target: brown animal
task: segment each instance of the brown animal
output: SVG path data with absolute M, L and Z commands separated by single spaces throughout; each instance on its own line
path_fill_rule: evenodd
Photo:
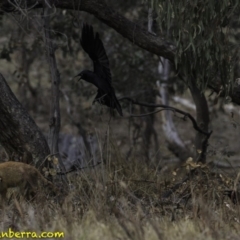
M 21 162 L 7 161 L 9 162 L 0 163 L 0 195 L 1 193 L 3 199 L 6 199 L 6 195 L 7 191 L 8 188 L 17 187 L 21 188 L 20 189 L 20 193 L 24 195 L 28 198 L 34 193 L 36 193 L 36 190 L 39 185 L 39 180 L 46 185 L 50 185 L 53 189 L 55 193 L 55 186 L 45 178 L 43 176 L 36 168 L 30 165 Z

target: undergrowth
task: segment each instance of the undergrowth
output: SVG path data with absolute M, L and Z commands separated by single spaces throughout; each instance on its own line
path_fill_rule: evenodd
M 234 175 L 226 174 L 211 166 L 193 163 L 190 159 L 183 165 L 171 170 L 162 172 L 161 170 L 135 159 L 127 161 L 119 155 L 118 151 L 112 151 L 111 157 L 98 166 L 67 175 L 69 185 L 67 194 L 60 196 L 38 196 L 34 201 L 28 202 L 22 198 L 12 197 L 6 205 L 0 209 L 1 231 L 6 231 L 10 228 L 16 231 L 60 231 L 65 233 L 64 239 L 157 239 L 239 239 L 240 230 L 239 213 L 239 208 L 225 192 L 234 189 L 236 183 Z

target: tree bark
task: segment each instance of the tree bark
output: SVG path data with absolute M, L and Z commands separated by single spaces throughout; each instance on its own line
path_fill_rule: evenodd
M 149 115 L 142 118 L 144 125 L 143 123 L 144 128 L 143 133 L 143 137 L 142 148 L 143 154 L 145 157 L 147 165 L 148 164 L 150 164 L 154 162 L 159 162 L 160 158 L 159 149 L 160 147 L 158 139 L 158 135 L 154 127 L 155 117 L 154 113 Z M 153 138 L 155 147 L 155 151 L 154 155 L 156 160 L 150 158 L 150 152 L 151 140 L 153 136 Z M 148 107 L 146 112 L 142 105 L 141 107 L 141 114 L 145 114 L 148 112 L 152 112 L 156 109 L 153 107 Z M 153 95 L 151 96 L 146 96 L 147 99 L 152 99 L 152 97 L 155 101 L 155 96 Z M 154 101 L 149 101 L 152 102 Z
M 197 86 L 195 80 L 196 79 L 191 79 L 189 88 L 194 101 L 196 106 L 196 118 L 198 126 L 205 132 L 208 132 L 209 118 L 209 113 L 207 101 L 204 94 L 200 90 Z M 204 163 L 206 162 L 206 158 L 208 141 L 208 137 L 205 135 L 197 131 L 195 139 L 196 157 L 196 161 L 200 161 L 200 162 Z
M 57 66 L 55 55 L 55 51 L 54 46 L 52 42 L 51 34 L 50 21 L 51 9 L 47 8 L 46 8 L 44 12 L 44 38 L 47 55 L 47 59 L 49 63 L 50 70 L 51 76 L 51 89 L 52 93 L 51 100 L 51 111 L 49 125 L 50 126 L 48 143 L 50 148 L 50 153 L 53 154 L 57 155 L 59 157 L 58 141 L 61 122 L 60 110 L 59 101 L 59 93 L 60 75 Z
M 0 133 L 0 143 L 4 148 L 10 159 L 23 161 L 27 163 L 33 162 L 34 164 L 38 166 L 42 164 L 46 156 L 50 153 L 48 145 L 46 140 L 44 136 L 31 117 L 26 110 L 17 99 L 9 87 L 4 77 L 0 73 Z
M 162 112 L 162 120 L 163 122 L 162 126 L 165 136 L 167 140 L 169 150 L 173 152 L 175 156 L 179 158 L 181 162 L 184 162 L 190 155 L 191 157 L 191 152 L 189 151 L 180 137 L 173 121 L 172 116 L 172 112 L 166 110 Z M 169 104 L 168 88 L 167 84 L 169 77 L 170 71 L 170 67 L 169 60 L 162 58 L 160 62 L 159 60 L 159 65 L 158 70 L 161 80 L 163 80 L 163 83 L 160 83 L 160 81 L 157 81 L 157 86 L 159 90 L 161 96 L 162 104 L 168 106 Z

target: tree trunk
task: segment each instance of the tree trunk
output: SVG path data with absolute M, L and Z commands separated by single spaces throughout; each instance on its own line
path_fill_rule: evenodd
M 149 156 L 150 151 L 151 139 L 152 135 L 153 135 L 155 143 L 155 157 L 156 161 L 153 162 L 159 162 L 160 158 L 159 149 L 160 148 L 157 133 L 154 127 L 155 115 L 151 114 L 143 118 L 145 122 L 145 128 L 143 134 L 143 152 L 145 156 L 148 165 L 149 164 L 154 161 L 152 160 L 154 159 L 150 159 L 150 154 Z M 148 32 L 153 33 L 151 34 L 156 35 L 153 31 L 153 9 L 149 7 L 148 14 Z M 153 102 L 156 100 L 156 96 L 153 94 L 145 94 L 144 99 L 145 97 L 145 101 Z M 148 107 L 147 110 L 150 112 L 152 112 L 156 109 L 152 107 Z M 146 113 L 143 107 L 141 107 L 141 111 L 142 113 Z M 151 89 L 150 87 L 149 92 L 153 92 L 153 91 L 152 87 Z
M 42 164 L 44 159 L 50 153 L 48 145 L 46 140 L 44 136 L 31 117 L 26 110 L 17 99 L 9 87 L 4 77 L 0 73 L 0 133 L 0 143 L 4 148 L 10 159 L 15 160 L 19 160 L 28 163 L 32 162 L 38 166 Z
M 189 88 L 196 106 L 196 118 L 198 126 L 203 130 L 203 131 L 208 132 L 209 118 L 209 113 L 207 101 L 204 94 L 200 90 L 197 86 L 195 80 L 196 79 L 191 79 L 190 85 Z M 204 163 L 206 160 L 207 145 L 208 137 L 205 135 L 199 132 L 196 133 L 195 141 L 196 155 L 197 155 L 196 160 Z
M 44 12 L 45 12 L 44 17 L 44 38 L 47 55 L 47 59 L 49 63 L 50 70 L 51 76 L 51 90 L 52 94 L 51 99 L 51 111 L 49 125 L 50 126 L 49 133 L 49 137 L 48 142 L 50 149 L 51 154 L 55 154 L 59 157 L 60 156 L 58 146 L 59 133 L 60 129 L 61 121 L 60 111 L 59 100 L 59 92 L 60 76 L 59 71 L 58 71 L 56 62 L 54 44 L 53 46 L 51 35 L 50 21 L 51 9 L 47 8 L 46 8 Z
M 169 150 L 173 152 L 175 156 L 177 156 L 180 160 L 182 162 L 186 161 L 186 160 L 190 155 L 191 157 L 191 152 L 187 148 L 182 140 L 179 135 L 172 118 L 172 112 L 171 112 L 167 110 L 162 112 L 162 117 L 163 125 L 162 125 L 165 136 L 167 140 Z M 160 83 L 160 81 L 157 81 L 157 85 L 161 96 L 162 104 L 169 106 L 168 83 L 170 71 L 170 67 L 169 60 L 163 58 L 162 57 L 160 62 L 159 60 L 159 65 L 158 69 L 161 79 L 164 83 Z
M 63 164 L 61 156 L 59 152 L 59 135 L 61 124 L 61 119 L 59 99 L 60 91 L 59 92 L 60 79 L 60 75 L 57 66 L 55 54 L 55 47 L 52 40 L 51 30 L 50 23 L 50 17 L 54 10 L 49 6 L 48 6 L 46 1 L 46 6 L 45 6 L 43 19 L 44 23 L 44 38 L 46 51 L 47 55 L 47 59 L 49 64 L 51 76 L 51 108 L 49 124 L 49 129 L 48 144 L 50 148 L 50 153 L 55 156 L 58 160 L 58 162 L 52 161 L 52 165 L 55 170 L 60 169 L 64 169 L 64 164 Z M 66 184 L 67 183 L 65 175 L 64 179 Z
M 143 137 L 142 148 L 143 154 L 145 157 L 147 165 L 148 164 L 150 164 L 154 162 L 159 162 L 160 158 L 159 147 L 160 149 L 160 147 L 158 139 L 158 135 L 154 127 L 155 117 L 154 113 L 149 115 L 142 118 L 144 128 L 143 133 Z M 155 155 L 154 159 L 152 159 L 150 158 L 150 154 L 151 140 L 153 136 L 155 150 L 154 157 Z M 145 108 L 141 107 L 141 114 L 145 114 L 148 112 L 152 112 L 156 109 L 152 107 L 148 107 L 146 112 Z M 152 96 L 150 96 L 146 97 L 151 99 L 152 97 Z M 155 99 L 155 96 L 153 95 L 153 99 Z M 149 101 L 152 102 L 154 101 Z

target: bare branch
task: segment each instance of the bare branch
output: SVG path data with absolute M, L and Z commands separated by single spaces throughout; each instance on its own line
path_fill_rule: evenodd
M 92 164 L 84 167 L 76 167 L 75 165 L 69 170 L 65 172 L 57 172 L 57 175 L 65 175 L 69 173 L 79 171 L 85 169 L 94 168 L 102 163 L 101 161 L 97 162 L 96 164 Z
M 165 109 L 163 110 L 168 110 L 179 113 L 190 119 L 193 125 L 193 128 L 197 131 L 209 137 L 212 133 L 212 131 L 208 132 L 203 131 L 199 126 L 198 126 L 196 121 L 192 115 L 186 112 L 176 108 L 165 105 L 157 104 L 153 104 L 142 102 L 136 101 L 129 97 L 122 97 L 118 99 L 119 101 L 126 100 L 130 101 L 132 105 L 133 104 L 134 104 L 147 107 L 161 107 Z

